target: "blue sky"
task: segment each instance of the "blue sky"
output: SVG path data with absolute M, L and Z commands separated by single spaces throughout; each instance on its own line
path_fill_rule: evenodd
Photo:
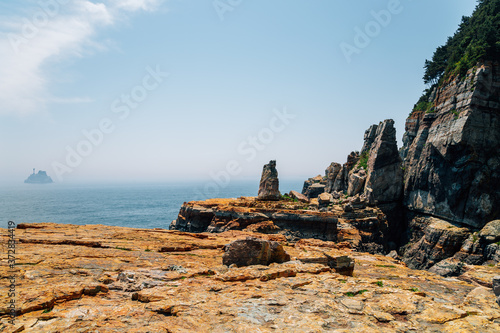
M 280 176 L 288 179 L 309 177 L 321 173 L 333 161 L 344 163 L 349 152 L 361 148 L 364 131 L 372 124 L 390 118 L 395 119 L 400 146 L 406 117 L 425 87 L 421 79 L 425 59 L 456 30 L 462 16 L 471 14 L 475 6 L 473 0 L 372 0 L 368 1 L 244 0 L 110 0 L 106 1 L 68 0 L 18 1 L 2 1 L 0 7 L 0 180 L 17 182 L 25 179 L 33 167 L 45 170 L 58 182 L 99 181 L 154 181 L 216 179 L 220 182 L 249 178 L 258 180 L 263 163 L 275 158 Z

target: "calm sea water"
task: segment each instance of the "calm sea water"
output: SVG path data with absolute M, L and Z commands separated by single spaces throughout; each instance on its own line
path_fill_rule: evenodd
M 183 202 L 216 197 L 227 198 L 246 196 L 256 196 L 258 189 L 258 182 L 248 182 L 240 181 L 231 183 L 223 188 L 204 188 L 204 183 L 187 183 L 183 184 L 175 183 L 147 184 L 97 184 L 76 185 L 55 183 L 42 185 L 28 184 L 9 185 L 0 187 L 0 227 L 6 228 L 9 219 L 18 223 L 31 222 L 52 222 L 82 225 L 87 224 L 100 224 L 118 226 L 144 228 L 168 228 L 170 224 L 176 217 Z M 291 190 L 301 191 L 302 181 L 280 181 L 280 190 L 285 193 Z

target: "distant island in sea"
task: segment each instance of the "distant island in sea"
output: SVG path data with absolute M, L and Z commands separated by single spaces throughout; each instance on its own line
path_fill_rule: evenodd
M 47 175 L 46 171 L 39 170 L 38 173 L 35 173 L 35 168 L 33 168 L 33 172 L 24 182 L 24 183 L 35 184 L 44 184 L 53 183 L 53 181 L 51 177 Z

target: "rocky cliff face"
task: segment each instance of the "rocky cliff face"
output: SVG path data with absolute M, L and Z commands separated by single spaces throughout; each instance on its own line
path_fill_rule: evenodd
M 464 79 L 455 79 L 432 93 L 431 100 L 434 106 L 430 113 L 414 112 L 406 122 L 406 131 L 401 155 L 404 159 L 405 175 L 404 197 L 407 208 L 412 211 L 423 213 L 442 218 L 474 228 L 481 228 L 488 222 L 500 216 L 500 133 L 500 64 L 489 62 L 471 70 Z
M 427 268 L 445 275 L 457 275 L 462 263 L 498 262 L 498 245 L 493 240 L 491 229 L 499 233 L 495 220 L 500 214 L 500 122 L 500 69 L 498 63 L 489 62 L 470 70 L 464 79 L 455 79 L 442 87 L 433 91 L 429 101 L 433 106 L 430 110 L 413 112 L 407 120 L 401 155 L 404 159 L 405 175 L 404 197 L 405 205 L 409 212 L 408 221 L 408 244 L 402 249 L 404 261 L 412 268 Z M 485 233 L 492 237 L 480 237 Z

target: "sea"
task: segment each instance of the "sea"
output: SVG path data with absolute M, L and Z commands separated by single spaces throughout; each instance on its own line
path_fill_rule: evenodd
M 8 221 L 13 221 L 17 224 L 22 223 L 47 222 L 82 225 L 91 224 L 97 224 L 138 228 L 163 228 L 168 229 L 172 221 L 177 218 L 178 212 L 184 202 L 214 198 L 237 198 L 243 196 L 257 196 L 259 183 L 254 181 L 233 181 L 216 187 L 214 182 L 164 183 L 124 183 L 102 184 L 73 184 L 63 183 L 41 184 L 17 184 L 0 186 L 0 228 L 7 228 Z M 280 180 L 280 193 L 287 193 L 291 190 L 301 191 L 303 182 L 299 180 Z

